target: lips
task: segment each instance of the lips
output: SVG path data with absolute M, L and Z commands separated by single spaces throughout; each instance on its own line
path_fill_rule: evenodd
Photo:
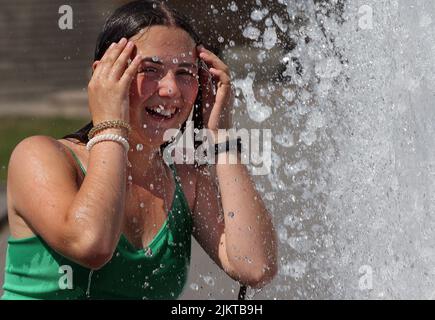
M 159 106 L 147 106 L 145 109 L 148 115 L 149 115 L 153 118 L 159 120 L 167 120 L 171 119 L 178 113 L 180 109 L 178 108 L 179 107 L 158 105 Z

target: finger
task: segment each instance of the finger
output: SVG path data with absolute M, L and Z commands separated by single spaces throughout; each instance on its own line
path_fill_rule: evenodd
M 212 109 L 215 102 L 215 97 L 214 93 L 215 89 L 213 88 L 214 84 L 212 80 L 213 75 L 209 71 L 202 68 L 201 70 L 201 74 L 202 98 L 202 102 L 203 118 L 206 124 L 207 123 Z
M 208 97 L 209 96 L 212 94 L 212 80 L 213 74 L 212 74 L 207 70 L 203 69 L 205 68 L 200 68 L 199 76 L 199 80 L 202 88 L 203 88 L 202 92 L 204 96 Z
M 123 37 L 120 41 L 111 48 L 106 51 L 101 60 L 100 65 L 101 63 L 101 68 L 100 75 L 107 76 L 109 76 L 110 71 L 114 63 L 121 53 L 127 43 L 127 39 Z
M 208 124 L 208 128 L 218 129 L 219 128 L 223 128 L 222 125 L 227 125 L 231 120 L 231 115 L 230 110 L 231 112 L 230 97 L 231 95 L 230 90 L 225 88 L 225 89 L 218 91 L 216 96 L 215 102 L 212 109 L 210 113 Z
M 133 79 L 136 75 L 139 67 L 143 58 L 139 53 L 132 61 L 125 71 L 124 72 L 119 82 L 125 87 L 129 87 L 130 86 Z
M 223 71 L 212 68 L 211 67 L 210 71 L 215 77 L 219 79 L 217 92 L 214 98 L 214 102 L 212 110 L 207 111 L 211 113 L 209 119 L 213 122 L 208 124 L 211 125 L 209 126 L 219 128 L 219 121 L 226 121 L 231 118 L 230 111 L 233 92 L 229 76 Z
M 227 106 L 229 103 L 231 99 L 232 93 L 231 86 L 229 85 L 222 85 L 220 89 L 217 92 L 215 98 L 215 102 L 214 104 L 212 114 L 215 108 L 217 112 L 221 112 L 223 108 Z
M 203 47 L 198 47 L 199 57 L 203 59 L 206 63 L 210 64 L 214 68 L 222 70 L 229 75 L 230 75 L 230 71 L 227 65 L 218 57 L 212 52 L 208 50 Z
M 95 60 L 97 61 L 94 61 L 95 67 L 93 70 L 92 74 L 92 78 L 96 78 L 98 77 L 101 70 L 101 62 L 99 60 Z
M 215 105 L 218 104 L 226 104 L 230 99 L 233 92 L 233 89 L 231 85 L 230 79 L 226 73 L 221 70 L 217 70 L 211 67 L 210 71 L 213 75 L 219 79 L 219 80 L 217 84 L 217 90 L 215 100 Z
M 228 74 L 222 70 L 217 69 L 213 68 L 210 68 L 210 73 L 218 79 L 219 79 L 218 84 L 218 88 L 222 85 L 227 85 L 231 86 L 231 82 L 230 78 Z
M 114 79 L 115 80 L 119 80 L 122 76 L 128 65 L 128 60 L 130 57 L 134 48 L 134 43 L 130 41 L 127 44 L 122 51 L 113 65 L 110 74 L 110 78 Z

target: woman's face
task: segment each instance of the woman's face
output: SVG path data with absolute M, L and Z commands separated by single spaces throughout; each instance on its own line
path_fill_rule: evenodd
M 196 45 L 190 35 L 182 29 L 175 27 L 153 26 L 134 36 L 130 40 L 135 43 L 137 50 L 134 55 L 138 53 L 144 58 L 135 78 L 133 79 L 130 90 L 130 120 L 133 131 L 141 140 L 145 139 L 145 143 L 157 146 L 162 144 L 165 131 L 172 128 L 179 128 L 187 119 L 192 109 L 198 93 L 198 69 Z

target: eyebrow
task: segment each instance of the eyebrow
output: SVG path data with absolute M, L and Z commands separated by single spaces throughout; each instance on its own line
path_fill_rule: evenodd
M 145 61 L 160 65 L 164 65 L 162 61 L 158 60 L 156 61 L 151 57 L 146 57 L 141 60 L 144 61 Z M 198 69 L 198 66 L 196 64 L 185 62 L 183 62 L 177 65 L 180 67 L 189 67 Z

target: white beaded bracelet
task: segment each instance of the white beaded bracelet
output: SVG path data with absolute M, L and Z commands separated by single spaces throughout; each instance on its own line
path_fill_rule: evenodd
M 90 140 L 89 141 L 86 146 L 87 150 L 90 151 L 93 146 L 97 143 L 104 141 L 114 141 L 119 143 L 123 145 L 127 153 L 129 150 L 129 144 L 127 140 L 123 137 L 119 135 L 115 134 L 101 134 L 95 136 Z

